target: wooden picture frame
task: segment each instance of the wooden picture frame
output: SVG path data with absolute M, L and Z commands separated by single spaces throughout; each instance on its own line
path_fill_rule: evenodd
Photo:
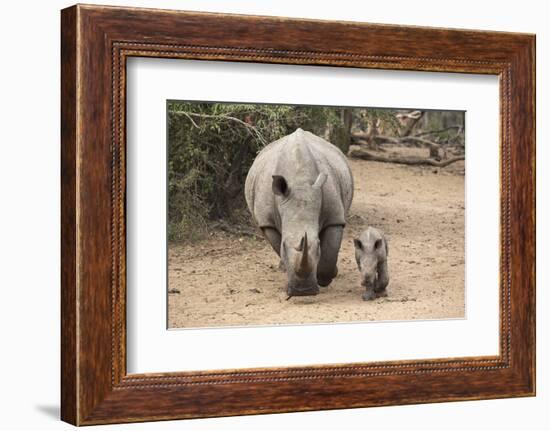
M 62 10 L 61 42 L 62 202 L 62 235 L 61 416 L 64 421 L 80 425 L 405 404 L 527 396 L 535 395 L 535 35 L 491 32 L 187 12 L 79 5 Z M 126 371 L 125 272 L 125 64 L 131 56 L 313 65 L 402 70 L 454 72 L 499 75 L 500 81 L 501 194 L 500 199 L 500 355 L 492 357 L 467 357 L 375 363 L 128 375 Z

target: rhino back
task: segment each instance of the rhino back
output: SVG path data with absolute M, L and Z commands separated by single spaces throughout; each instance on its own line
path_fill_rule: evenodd
M 354 186 L 352 173 L 347 161 L 346 157 L 339 148 L 327 141 L 309 132 L 305 132 L 308 136 L 308 143 L 312 149 L 312 154 L 315 158 L 320 171 L 326 172 L 333 183 L 337 194 L 339 195 L 346 214 L 349 210 L 353 199 L 353 194 Z M 324 192 L 323 197 L 325 198 L 327 193 Z

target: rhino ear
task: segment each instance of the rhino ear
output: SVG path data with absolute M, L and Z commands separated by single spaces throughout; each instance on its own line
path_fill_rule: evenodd
M 272 189 L 273 193 L 280 196 L 287 197 L 290 191 L 288 187 L 288 185 L 284 177 L 279 175 L 273 175 L 272 178 L 273 179 L 272 184 Z
M 313 185 L 314 188 L 322 188 L 327 179 L 327 174 L 325 173 L 320 173 L 315 181 Z

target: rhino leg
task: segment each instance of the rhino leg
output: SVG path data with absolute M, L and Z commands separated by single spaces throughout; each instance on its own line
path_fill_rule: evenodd
M 387 296 L 386 288 L 389 283 L 389 276 L 388 269 L 387 260 L 384 260 L 378 264 L 377 270 L 378 274 L 375 289 L 377 297 L 383 297 Z
M 364 301 L 368 301 L 373 300 L 378 297 L 373 286 L 368 286 L 365 291 L 362 295 L 362 297 Z
M 262 231 L 264 235 L 267 239 L 276 253 L 280 256 L 281 242 L 281 235 L 276 229 L 268 227 L 263 227 Z
M 318 284 L 324 287 L 329 285 L 336 276 L 338 272 L 337 265 L 337 260 L 339 251 L 341 244 L 343 232 L 343 226 L 330 226 L 323 230 L 320 235 L 321 255 L 317 269 L 317 276 Z

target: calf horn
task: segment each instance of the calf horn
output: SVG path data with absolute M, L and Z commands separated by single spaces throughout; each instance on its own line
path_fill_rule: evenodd
M 307 234 L 306 232 L 300 244 L 300 251 L 302 251 L 302 255 L 299 263 L 295 269 L 296 275 L 302 278 L 306 278 L 311 272 L 312 268 L 309 258 L 308 247 Z

